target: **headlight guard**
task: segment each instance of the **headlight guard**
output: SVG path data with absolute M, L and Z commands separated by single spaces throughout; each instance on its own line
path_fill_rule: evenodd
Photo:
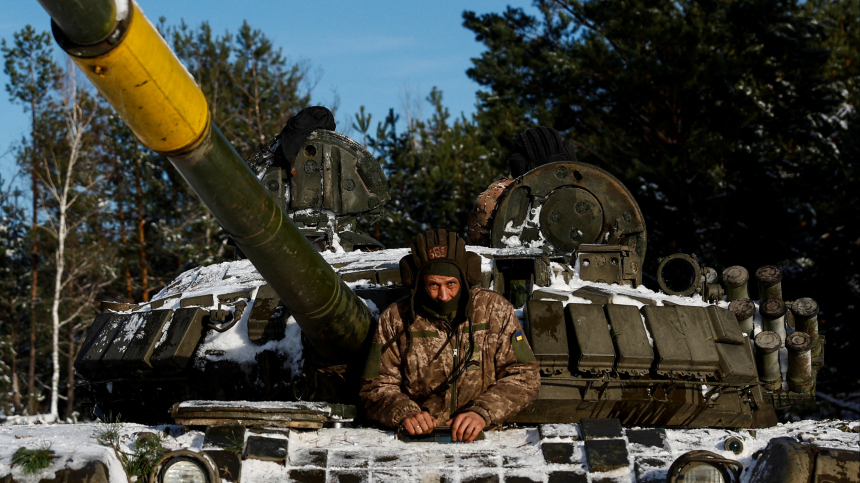
M 149 481 L 151 483 L 222 483 L 219 474 L 215 469 L 214 463 L 204 454 L 186 450 L 176 450 L 168 453 L 157 463 Z
M 706 483 L 736 483 L 740 481 L 740 476 L 743 466 L 738 462 L 709 451 L 690 451 L 677 458 L 672 464 L 667 474 L 667 483 Z

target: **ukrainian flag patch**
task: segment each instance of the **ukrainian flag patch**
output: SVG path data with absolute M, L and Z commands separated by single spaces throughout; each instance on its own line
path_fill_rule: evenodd
M 512 349 L 518 362 L 525 363 L 535 361 L 536 359 L 522 332 L 518 331 L 511 336 Z

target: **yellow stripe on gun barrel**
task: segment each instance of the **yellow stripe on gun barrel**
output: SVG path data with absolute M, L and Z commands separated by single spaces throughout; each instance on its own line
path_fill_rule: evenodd
M 175 155 L 189 151 L 197 145 L 207 132 L 209 125 L 209 109 L 202 92 L 188 72 L 135 3 L 131 2 L 132 7 L 131 18 L 127 33 L 121 43 L 104 55 L 92 58 L 72 58 L 75 62 L 124 120 L 144 145 L 162 154 Z

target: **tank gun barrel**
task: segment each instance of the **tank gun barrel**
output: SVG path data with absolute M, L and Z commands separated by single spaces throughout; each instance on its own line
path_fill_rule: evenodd
M 208 105 L 200 88 L 136 4 L 127 0 L 94 0 L 70 2 L 66 0 L 38 0 L 52 17 L 54 35 L 57 41 L 117 112 L 145 146 L 167 157 L 282 300 L 319 356 L 327 362 L 344 362 L 357 353 L 365 339 L 371 320 L 370 312 L 307 241 L 211 120 Z
M 91 0 L 74 2 L 53 0 L 39 0 L 40 4 L 49 14 L 56 25 L 68 38 L 81 45 L 90 45 L 104 40 L 113 32 L 118 17 L 123 18 L 127 12 L 128 0 L 122 1 L 118 4 L 113 0 Z

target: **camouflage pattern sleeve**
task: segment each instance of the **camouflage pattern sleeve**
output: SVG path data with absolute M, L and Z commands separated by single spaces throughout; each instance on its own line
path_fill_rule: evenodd
M 511 305 L 507 303 L 496 303 L 491 317 L 501 322 L 501 330 L 495 355 L 496 381 L 460 412 L 471 411 L 483 416 L 488 426 L 502 423 L 508 418 L 519 412 L 532 401 L 537 394 L 540 387 L 538 364 Z
M 381 315 L 362 377 L 360 395 L 366 409 L 368 417 L 392 428 L 397 427 L 407 415 L 420 411 L 420 407 L 401 391 L 402 378 L 400 373 L 401 359 L 400 340 L 391 341 L 395 337 L 402 339 L 403 322 L 397 314 L 397 307 L 392 305 Z

